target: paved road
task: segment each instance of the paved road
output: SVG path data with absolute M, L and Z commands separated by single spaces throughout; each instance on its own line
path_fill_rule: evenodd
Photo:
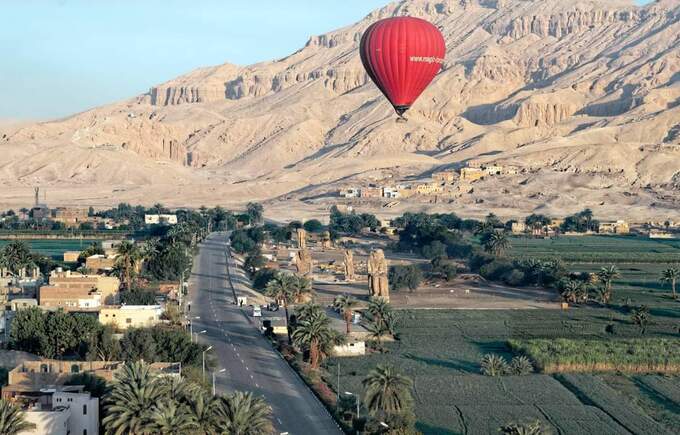
M 263 396 L 273 409 L 275 429 L 280 433 L 287 432 L 292 435 L 342 434 L 335 422 L 318 400 L 297 375 L 262 336 L 243 311 L 233 304 L 233 293 L 228 274 L 232 270 L 231 281 L 237 292 L 246 285 L 244 277 L 235 270 L 234 260 L 229 257 L 227 266 L 227 236 L 223 233 L 212 233 L 202 245 L 193 270 L 190 296 L 191 304 L 190 317 L 200 316 L 192 322 L 194 334 L 206 329 L 206 333 L 198 335 L 198 341 L 214 346 L 211 352 L 218 363 L 216 371 L 227 369 L 225 373 L 216 373 L 216 384 L 218 393 L 236 390 L 250 391 Z M 210 379 L 211 373 L 205 374 Z

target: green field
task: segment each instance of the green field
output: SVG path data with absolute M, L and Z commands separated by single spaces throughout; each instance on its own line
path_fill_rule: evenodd
M 500 426 L 512 422 L 539 419 L 558 434 L 672 433 L 666 425 L 673 421 L 671 411 L 662 412 L 667 404 L 658 406 L 660 422 L 653 421 L 654 415 L 635 403 L 624 404 L 623 394 L 610 387 L 606 394 L 597 389 L 599 403 L 558 376 L 538 374 L 520 377 L 514 376 L 494 378 L 479 375 L 479 362 L 485 353 L 496 353 L 509 358 L 513 355 L 506 341 L 510 339 L 550 338 L 561 337 L 592 339 L 609 339 L 613 336 L 605 330 L 612 314 L 616 326 L 616 338 L 640 338 L 639 333 L 623 314 L 603 309 L 583 308 L 569 311 L 549 310 L 533 310 L 473 311 L 459 310 L 403 311 L 400 326 L 400 340 L 387 345 L 389 352 L 357 358 L 335 358 L 328 361 L 326 381 L 335 389 L 337 382 L 337 364 L 340 363 L 340 391 L 361 392 L 361 380 L 377 364 L 385 363 L 393 365 L 413 379 L 415 384 L 416 411 L 419 429 L 426 434 L 495 434 Z M 667 337 L 676 335 L 680 317 L 680 302 L 678 308 L 665 317 L 657 318 L 646 334 L 650 337 Z M 622 424 L 620 414 L 631 413 L 631 419 L 649 420 L 650 432 L 633 431 L 629 424 Z M 647 375 L 649 379 L 668 379 L 665 384 L 670 396 L 680 393 L 680 377 L 665 378 Z M 592 377 L 591 384 L 605 382 L 596 375 L 577 375 Z M 610 389 L 616 392 L 606 400 Z M 657 400 L 648 395 L 646 401 Z
M 33 240 L 21 240 L 24 242 L 30 247 L 31 251 L 40 254 L 51 257 L 56 260 L 62 260 L 64 251 L 76 251 L 84 249 L 91 245 L 92 243 L 96 243 L 99 241 L 86 239 L 82 240 L 76 239 L 35 239 Z M 0 240 L 0 249 L 10 242 L 9 240 Z
M 567 263 L 605 263 L 609 264 L 628 263 L 680 263 L 680 240 L 656 240 L 634 236 L 561 236 L 554 239 L 543 239 L 519 237 L 511 238 L 512 244 L 511 256 L 516 257 L 530 257 L 546 259 L 560 258 Z

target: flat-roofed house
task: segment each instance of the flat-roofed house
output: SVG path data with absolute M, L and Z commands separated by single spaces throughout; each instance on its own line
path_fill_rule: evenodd
M 162 309 L 161 305 L 123 305 L 121 306 L 112 306 L 102 307 L 99 313 L 99 322 L 105 325 L 109 324 L 121 330 L 124 330 L 129 328 L 150 327 L 159 323 L 161 319 Z
M 102 271 L 108 271 L 112 270 L 115 265 L 116 259 L 117 258 L 98 254 L 87 257 L 85 267 L 89 270 L 97 272 Z

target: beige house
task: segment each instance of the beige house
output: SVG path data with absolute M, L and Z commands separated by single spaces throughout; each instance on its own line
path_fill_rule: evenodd
M 153 326 L 159 323 L 161 319 L 162 309 L 160 305 L 151 305 L 147 306 L 141 305 L 125 305 L 121 306 L 102 307 L 99 313 L 99 322 L 105 325 L 110 324 L 118 329 L 123 330 L 130 328 L 149 327 Z
M 429 195 L 438 194 L 443 192 L 443 188 L 440 184 L 436 183 L 423 183 L 425 184 L 420 184 L 416 186 L 416 192 L 421 195 Z
M 102 305 L 102 294 L 95 289 L 79 288 L 81 287 L 69 288 L 49 285 L 40 287 L 38 295 L 40 308 L 53 309 L 62 308 L 66 310 L 97 309 Z
M 382 188 L 377 188 L 379 187 L 374 188 L 368 187 L 370 188 L 365 188 L 361 189 L 361 195 L 360 193 L 361 198 L 380 198 L 384 195 L 383 194 Z
M 111 256 L 99 255 L 91 255 L 93 256 L 87 257 L 85 267 L 90 270 L 97 272 L 111 270 L 115 266 L 116 258 Z
M 84 222 L 88 222 L 88 209 L 80 208 L 75 208 L 59 207 L 54 209 L 52 219 L 53 221 L 60 222 L 67 226 L 77 226 Z
M 467 167 L 461 169 L 460 176 L 460 181 L 465 182 L 471 182 L 476 181 L 483 178 L 487 173 L 479 168 Z
M 63 255 L 63 261 L 68 263 L 69 262 L 77 262 L 79 257 L 81 253 L 80 251 L 65 251 Z
M 457 177 L 457 173 L 453 171 L 439 171 L 441 172 L 436 172 L 432 174 L 432 177 L 433 181 L 441 183 L 453 183 Z
M 77 289 L 85 291 L 90 291 L 95 290 L 101 294 L 101 298 L 102 304 L 116 304 L 118 301 L 118 297 L 120 285 L 120 281 L 117 277 L 100 275 L 85 275 L 75 272 L 68 271 L 64 272 L 54 272 L 49 276 L 49 285 L 66 289 Z
M 598 229 L 598 233 L 605 234 L 629 234 L 630 232 L 629 224 L 623 220 L 619 220 L 615 222 L 600 222 Z
M 511 226 L 511 232 L 514 234 L 520 234 L 525 232 L 527 228 L 526 224 L 523 222 L 513 222 Z

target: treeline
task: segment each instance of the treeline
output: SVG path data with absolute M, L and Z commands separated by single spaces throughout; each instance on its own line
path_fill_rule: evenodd
M 70 313 L 62 311 L 45 311 L 35 307 L 18 311 L 13 321 L 9 339 L 9 348 L 29 352 L 49 359 L 75 359 L 89 361 L 101 360 L 110 361 L 124 361 L 133 362 L 142 359 L 147 362 L 180 362 L 185 365 L 199 367 L 202 363 L 202 356 L 205 346 L 191 341 L 191 337 L 182 327 L 170 326 L 159 326 L 147 328 L 135 328 L 126 330 L 119 341 L 114 335 L 115 331 L 110 325 L 106 326 L 102 325 L 95 316 L 83 313 Z

